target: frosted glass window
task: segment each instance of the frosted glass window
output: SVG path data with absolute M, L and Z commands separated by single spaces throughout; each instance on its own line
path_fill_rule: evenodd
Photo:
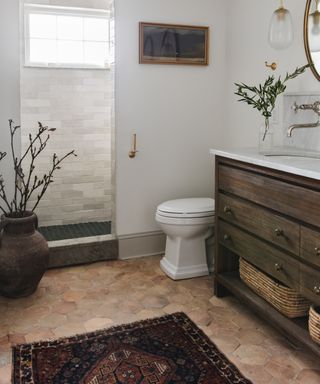
M 29 34 L 30 38 L 39 38 L 56 39 L 56 35 L 57 31 L 56 26 L 56 15 L 38 14 L 30 14 L 29 27 Z
M 57 19 L 57 39 L 60 40 L 60 39 L 65 40 L 83 40 L 83 18 L 79 17 L 62 16 L 58 16 Z
M 107 20 L 101 19 L 87 18 L 85 19 L 84 20 L 84 40 L 89 41 L 108 41 L 109 39 L 109 24 Z
M 110 49 L 109 36 L 109 14 L 105 12 L 90 10 L 77 9 L 53 7 L 47 6 L 43 7 L 34 5 L 30 5 L 25 7 L 26 17 L 26 37 L 25 41 L 26 65 L 36 66 L 69 67 L 87 67 L 106 68 L 110 62 L 109 53 Z
M 57 44 L 58 57 L 57 62 L 63 64 L 63 63 L 70 64 L 82 63 L 83 61 L 83 46 L 82 42 L 74 41 L 58 41 Z
M 100 42 L 85 42 L 84 47 L 84 57 L 85 63 L 89 64 L 94 63 L 98 63 L 102 66 L 105 66 L 108 60 L 108 46 L 106 43 Z
M 110 64 L 113 63 L 114 63 L 115 57 L 115 43 L 114 45 L 115 39 L 115 32 L 114 19 L 110 19 L 109 24 L 110 35 L 109 38 L 109 56 Z
M 55 40 L 43 39 L 31 39 L 30 42 L 30 59 L 34 62 L 41 62 L 52 63 L 56 62 L 57 57 L 56 46 L 56 42 Z

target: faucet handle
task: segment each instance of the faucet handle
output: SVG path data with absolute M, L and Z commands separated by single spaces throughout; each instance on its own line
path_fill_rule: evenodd
M 298 112 L 299 108 L 299 107 L 296 101 L 295 101 L 292 107 L 293 110 L 296 114 Z
M 320 115 L 320 101 L 316 101 L 313 106 L 313 108 L 314 112 L 318 114 L 319 117 Z
M 314 103 L 310 104 L 304 104 L 298 105 L 295 101 L 294 103 L 292 107 L 292 108 L 296 114 L 298 111 L 299 110 L 311 110 L 318 114 L 320 117 L 320 101 L 315 101 Z

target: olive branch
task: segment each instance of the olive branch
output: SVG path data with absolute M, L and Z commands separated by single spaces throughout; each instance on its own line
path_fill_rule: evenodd
M 246 103 L 259 111 L 265 118 L 266 127 L 270 126 L 269 125 L 269 120 L 275 107 L 276 103 L 277 97 L 285 91 L 287 86 L 286 83 L 290 80 L 295 78 L 305 72 L 306 69 L 312 65 L 308 64 L 301 67 L 297 67 L 295 71 L 289 74 L 288 71 L 283 81 L 280 76 L 277 81 L 273 75 L 268 77 L 264 83 L 257 86 L 250 86 L 243 83 L 235 83 L 237 90 L 235 94 L 241 97 L 238 101 Z

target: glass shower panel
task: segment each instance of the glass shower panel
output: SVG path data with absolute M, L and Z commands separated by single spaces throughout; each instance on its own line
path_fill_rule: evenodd
M 22 152 L 28 145 L 29 133 L 34 135 L 37 131 L 39 121 L 44 125 L 54 128 L 46 149 L 38 159 L 36 171 L 43 175 L 49 167 L 53 152 L 60 157 L 74 148 L 78 157 L 68 158 L 57 172 L 46 194 L 36 210 L 39 220 L 40 229 L 48 240 L 55 240 L 106 235 L 111 233 L 113 195 L 112 178 L 112 158 L 114 94 L 114 69 L 75 68 L 50 68 L 21 66 L 21 102 Z M 79 55 L 83 55 L 87 63 L 109 61 L 109 20 L 103 19 L 93 29 L 90 19 L 81 25 L 78 19 L 68 16 L 61 18 L 59 29 L 65 41 L 52 43 L 51 50 L 49 42 L 52 35 L 57 33 L 49 15 L 47 31 L 40 18 L 31 31 L 36 39 L 31 51 L 37 59 L 48 59 L 62 52 L 64 58 L 69 57 L 68 64 L 77 61 Z M 84 41 L 79 41 L 74 33 L 80 28 Z M 88 0 L 87 5 L 90 14 L 94 11 L 93 2 Z M 97 45 L 103 45 L 103 55 Z M 48 0 L 43 0 L 43 5 L 48 5 Z

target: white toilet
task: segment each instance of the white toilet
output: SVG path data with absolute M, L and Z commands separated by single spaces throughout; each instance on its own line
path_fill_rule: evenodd
M 176 280 L 208 275 L 209 272 L 208 267 L 206 251 L 206 239 L 213 235 L 213 230 L 215 210 L 215 201 L 210 198 L 188 198 L 168 201 L 161 204 L 157 207 L 156 220 L 160 225 L 162 229 L 167 236 L 165 254 L 160 263 L 162 270 L 171 278 Z

